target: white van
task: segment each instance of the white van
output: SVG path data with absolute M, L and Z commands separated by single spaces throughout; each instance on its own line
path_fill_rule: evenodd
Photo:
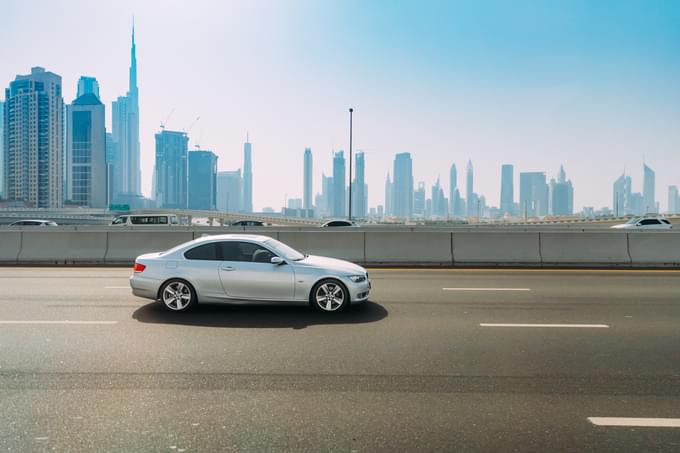
M 118 216 L 112 221 L 111 225 L 140 226 L 165 226 L 178 225 L 178 220 L 176 215 L 172 214 L 132 214 L 130 215 L 124 215 Z

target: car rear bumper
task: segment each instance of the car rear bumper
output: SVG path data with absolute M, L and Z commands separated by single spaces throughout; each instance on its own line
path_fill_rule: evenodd
M 136 273 L 131 276 L 129 280 L 133 295 L 140 297 L 156 300 L 157 297 L 161 281 L 154 279 L 146 278 Z

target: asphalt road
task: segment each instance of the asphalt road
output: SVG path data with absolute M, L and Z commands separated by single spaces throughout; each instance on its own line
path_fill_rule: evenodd
M 374 290 L 371 302 L 333 317 L 299 307 L 200 305 L 194 313 L 170 314 L 154 303 L 131 296 L 127 283 L 129 270 L 100 268 L 0 268 L 0 451 L 468 451 L 680 451 L 680 271 L 370 270 Z M 617 423 L 653 425 L 648 427 L 606 426 Z

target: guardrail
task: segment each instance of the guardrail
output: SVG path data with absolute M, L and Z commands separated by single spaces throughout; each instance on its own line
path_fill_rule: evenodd
M 65 227 L 3 228 L 0 232 L 0 264 L 9 265 L 47 264 L 54 265 L 129 265 L 142 253 L 162 251 L 205 234 L 242 233 L 261 234 L 276 238 L 305 253 L 335 257 L 369 265 L 420 266 L 452 266 L 611 267 L 680 267 L 680 231 L 634 231 L 547 229 L 539 231 L 535 228 L 489 229 L 478 229 L 384 228 L 311 229 L 295 228 L 259 228 L 237 229 L 174 227 Z

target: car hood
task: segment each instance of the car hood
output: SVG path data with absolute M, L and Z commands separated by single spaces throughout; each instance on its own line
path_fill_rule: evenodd
M 614 225 L 609 228 L 616 229 L 628 229 L 636 227 L 634 226 L 636 225 L 628 224 L 617 224 L 619 225 Z
M 340 272 L 350 274 L 363 274 L 367 271 L 362 267 L 348 261 L 333 258 L 310 255 L 301 260 L 294 263 L 297 265 L 308 267 L 321 268 L 330 270 L 336 272 Z

